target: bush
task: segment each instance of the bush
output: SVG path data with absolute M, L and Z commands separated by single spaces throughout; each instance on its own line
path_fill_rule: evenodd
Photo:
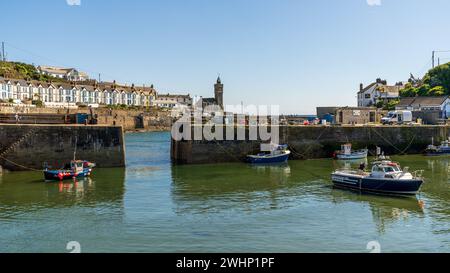
M 34 105 L 37 107 L 43 107 L 43 102 L 40 100 L 33 100 L 32 103 Z

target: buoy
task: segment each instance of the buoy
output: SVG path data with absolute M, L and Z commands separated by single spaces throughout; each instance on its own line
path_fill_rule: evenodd
M 425 206 L 425 202 L 421 200 L 418 201 L 420 207 L 423 209 Z

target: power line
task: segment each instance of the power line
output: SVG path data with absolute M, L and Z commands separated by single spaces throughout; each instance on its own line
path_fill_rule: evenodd
M 432 68 L 435 68 L 435 65 L 436 53 L 449 53 L 450 51 L 450 50 L 435 50 L 433 51 L 432 52 Z
M 10 48 L 13 48 L 19 51 L 21 51 L 31 56 L 33 56 L 42 60 L 44 60 L 59 66 L 66 67 L 72 67 L 72 66 L 64 64 L 63 62 L 60 62 L 51 58 L 37 54 L 33 52 L 19 47 L 8 42 L 4 42 L 2 43 L 7 44 Z M 86 69 L 86 67 L 77 67 L 80 69 L 84 71 L 88 72 L 93 75 L 100 74 L 98 71 L 90 70 L 91 69 Z M 127 84 L 129 84 L 128 81 L 121 81 L 120 77 L 116 77 L 113 75 L 106 74 L 102 73 L 101 75 L 105 75 L 111 78 L 112 79 L 119 79 L 122 83 Z

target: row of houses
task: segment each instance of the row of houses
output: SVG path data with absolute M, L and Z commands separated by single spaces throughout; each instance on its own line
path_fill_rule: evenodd
M 91 85 L 86 85 L 71 83 L 50 83 L 46 82 L 5 79 L 0 77 L 0 100 L 7 101 L 11 100 L 24 102 L 31 101 L 41 101 L 45 106 L 54 107 L 63 107 L 68 104 L 92 104 L 115 105 L 142 106 L 156 106 L 157 91 L 152 87 L 138 86 L 123 86 L 119 85 L 114 82 L 110 83 L 104 82 Z

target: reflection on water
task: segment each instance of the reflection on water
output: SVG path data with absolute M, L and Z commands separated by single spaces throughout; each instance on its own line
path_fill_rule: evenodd
M 348 191 L 341 189 L 336 189 L 332 192 L 333 200 L 336 204 L 348 202 L 358 203 L 366 205 L 370 208 L 373 220 L 377 227 L 377 231 L 381 234 L 386 232 L 386 228 L 391 224 L 397 221 L 406 221 L 410 217 L 422 217 L 424 214 L 423 206 L 417 197 L 403 197 L 385 196 L 362 193 L 354 193 L 350 195 Z
M 73 206 L 81 203 L 89 205 L 102 202 L 107 202 L 116 203 L 122 201 L 124 192 L 124 169 L 100 169 L 95 171 L 95 177 L 75 181 L 53 182 L 43 183 L 43 174 L 34 172 L 8 173 L 3 175 L 3 182 L 0 186 L 0 206 L 10 206 L 19 209 L 23 209 L 27 207 L 52 207 Z
M 181 166 L 170 165 L 170 135 L 166 133 L 143 133 L 126 135 L 127 169 L 96 169 L 92 178 L 74 183 L 42 183 L 42 173 L 7 173 L 0 176 L 0 252 L 64 252 L 67 241 L 80 241 L 84 252 L 209 252 L 365 252 L 368 241 L 378 240 L 385 252 L 450 252 L 450 157 L 401 156 L 392 158 L 412 170 L 423 169 L 426 182 L 417 197 L 394 197 L 364 194 L 332 188 L 330 173 L 338 168 L 357 168 L 362 161 L 346 162 L 327 160 L 293 161 L 280 165 L 250 165 L 242 163 Z

